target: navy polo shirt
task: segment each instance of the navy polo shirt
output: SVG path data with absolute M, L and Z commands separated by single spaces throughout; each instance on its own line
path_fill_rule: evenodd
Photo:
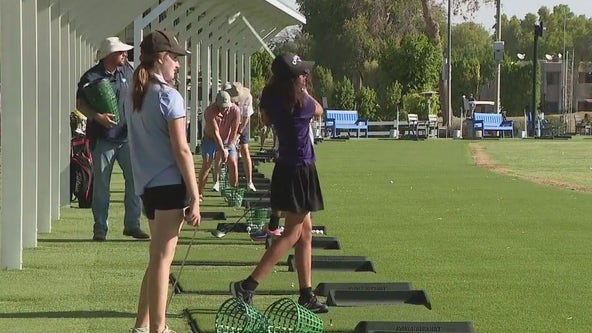
M 78 88 L 76 97 L 86 99 L 82 92 L 82 88 L 86 83 L 95 81 L 104 78 L 108 78 L 114 89 L 118 103 L 119 115 L 119 123 L 111 129 L 106 128 L 95 121 L 90 120 L 87 124 L 87 136 L 94 138 L 99 138 L 118 143 L 127 141 L 127 131 L 126 112 L 132 112 L 132 107 L 131 99 L 127 97 L 131 92 L 129 89 L 132 79 L 133 73 L 133 69 L 129 63 L 118 67 L 112 74 L 106 70 L 101 60 L 99 63 L 91 68 L 82 75 L 78 84 Z

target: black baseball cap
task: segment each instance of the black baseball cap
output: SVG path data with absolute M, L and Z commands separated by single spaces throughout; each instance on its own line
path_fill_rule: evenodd
M 277 75 L 286 74 L 293 76 L 297 76 L 303 74 L 310 74 L 310 72 L 315 63 L 316 62 L 310 61 L 306 61 L 302 60 L 299 56 L 293 53 L 287 53 L 280 55 L 276 56 L 272 64 L 272 72 Z
M 140 45 L 141 51 L 149 54 L 153 54 L 159 52 L 168 52 L 176 54 L 180 56 L 185 56 L 191 53 L 180 45 L 177 39 L 174 34 L 168 31 L 162 30 L 155 30 L 148 34 L 143 40 Z

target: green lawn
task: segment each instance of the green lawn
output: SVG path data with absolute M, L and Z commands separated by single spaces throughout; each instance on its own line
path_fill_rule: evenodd
M 326 332 L 350 332 L 361 320 L 402 321 L 473 321 L 479 333 L 513 332 L 587 332 L 592 323 L 589 313 L 592 302 L 587 294 L 591 288 L 592 226 L 587 215 L 591 194 L 524 181 L 521 176 L 553 177 L 566 182 L 573 180 L 592 188 L 590 177 L 592 162 L 586 140 L 555 141 L 507 140 L 477 142 L 497 163 L 513 170 L 514 175 L 495 174 L 474 165 L 467 141 L 437 140 L 419 142 L 370 139 L 326 142 L 315 147 L 326 210 L 314 215 L 314 224 L 326 225 L 329 235 L 339 238 L 343 249 L 319 254 L 368 255 L 378 273 L 314 272 L 313 282 L 358 281 L 411 282 L 415 288 L 426 290 L 434 310 L 418 306 L 381 306 L 331 309 L 323 318 Z M 140 281 L 147 258 L 147 242 L 132 241 L 122 236 L 122 181 L 117 179 L 114 188 L 111 230 L 106 243 L 91 243 L 91 214 L 89 210 L 63 209 L 61 220 L 54 223 L 52 233 L 40 235 L 39 248 L 25 250 L 23 271 L 0 271 L 0 332 L 124 332 L 132 325 Z M 209 233 L 218 222 L 205 221 L 189 254 L 195 260 L 247 262 L 256 261 L 263 251 L 263 245 L 250 243 L 245 234 L 229 234 L 225 239 L 214 239 Z M 183 285 L 192 290 L 225 291 L 229 281 L 248 274 L 250 267 L 187 267 L 180 278 Z M 177 314 L 187 307 L 193 309 L 200 328 L 213 333 L 215 311 L 228 296 L 218 295 L 178 295 L 173 299 L 171 313 Z M 283 266 L 279 266 L 261 285 L 261 289 L 291 290 L 297 278 Z M 219 196 L 208 192 L 203 211 L 225 211 L 232 222 L 243 211 L 226 207 Z M 182 260 L 193 232 L 185 228 L 176 258 Z M 178 332 L 190 332 L 184 319 L 171 315 L 169 325 Z M 255 306 L 260 309 L 282 296 L 260 296 L 255 298 Z M 272 166 L 267 164 L 258 168 L 269 175 Z

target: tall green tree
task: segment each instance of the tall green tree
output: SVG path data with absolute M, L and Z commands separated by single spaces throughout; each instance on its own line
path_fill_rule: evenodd
M 452 29 L 452 45 L 454 46 L 452 50 L 452 102 L 453 110 L 458 110 L 462 105 L 461 95 L 468 95 L 472 93 L 477 97 L 480 93 L 480 88 L 488 83 L 493 81 L 495 77 L 495 62 L 493 58 L 491 35 L 480 25 L 470 22 L 455 25 Z
M 378 114 L 380 120 L 391 120 L 396 118 L 396 112 L 399 111 L 399 107 L 401 103 L 402 97 L 402 86 L 399 81 L 394 81 L 386 87 L 384 92 L 383 99 L 378 101 L 381 106 L 379 110 L 379 116 Z
M 508 116 L 519 116 L 523 115 L 525 111 L 529 110 L 529 105 L 531 104 L 532 88 L 532 62 L 528 61 L 506 61 L 502 62 L 501 71 L 501 104 L 504 111 L 506 111 Z M 540 98 L 537 93 L 537 102 Z
M 311 56 L 321 65 L 331 69 L 336 77 L 348 76 L 355 83 L 358 88 L 364 83 L 364 66 L 366 62 L 371 62 L 376 59 L 383 41 L 388 38 L 399 38 L 404 33 L 417 33 L 422 21 L 419 3 L 415 1 L 391 0 L 297 0 L 300 9 L 307 19 L 307 24 L 303 27 L 303 31 L 309 34 L 314 41 L 311 48 Z
M 255 97 L 260 96 L 262 91 L 264 87 L 268 81 L 271 75 L 271 64 L 273 59 L 267 52 L 263 51 L 259 51 L 254 53 L 251 57 L 251 94 Z
M 395 45 L 395 41 L 391 41 L 389 45 L 385 48 L 381 58 L 382 70 L 384 75 L 402 83 L 402 92 L 404 95 L 410 92 L 420 92 L 424 90 L 431 90 L 437 87 L 441 69 L 442 57 L 437 48 L 424 34 L 419 35 L 407 34 L 402 39 L 399 46 Z
M 328 107 L 332 107 L 334 105 L 333 100 L 333 94 L 335 87 L 333 76 L 330 69 L 326 68 L 322 66 L 315 66 L 313 69 L 313 73 L 312 80 L 313 78 L 314 96 L 321 102 L 323 97 L 327 98 Z
M 355 109 L 355 91 L 353 85 L 349 79 L 344 76 L 342 80 L 336 82 L 334 91 L 333 95 L 333 99 L 336 109 L 351 110 Z
M 376 100 L 376 93 L 373 88 L 366 87 L 362 87 L 358 92 L 356 99 L 356 109 L 359 113 L 359 118 L 372 119 L 377 119 L 377 112 L 378 110 Z
M 438 19 L 438 13 L 442 11 L 442 3 L 437 4 L 432 0 L 421 0 L 422 12 L 427 34 L 441 54 L 443 54 L 442 39 L 440 27 L 441 23 Z M 454 12 L 457 14 L 469 14 L 476 12 L 482 4 L 494 2 L 491 0 L 458 0 L 451 3 L 454 5 Z M 447 90 L 446 82 L 440 78 L 438 87 L 439 87 L 440 104 L 442 105 L 442 113 L 445 125 L 447 123 L 449 110 L 448 109 L 446 96 Z

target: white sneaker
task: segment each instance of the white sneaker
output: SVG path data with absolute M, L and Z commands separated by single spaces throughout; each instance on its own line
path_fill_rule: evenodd
M 132 328 L 130 331 L 130 333 L 149 333 L 149 328 Z
M 253 192 L 256 192 L 256 189 L 253 183 L 252 182 L 248 184 L 248 189 Z
M 218 181 L 213 185 L 212 190 L 218 192 L 219 192 L 220 188 L 219 182 Z

